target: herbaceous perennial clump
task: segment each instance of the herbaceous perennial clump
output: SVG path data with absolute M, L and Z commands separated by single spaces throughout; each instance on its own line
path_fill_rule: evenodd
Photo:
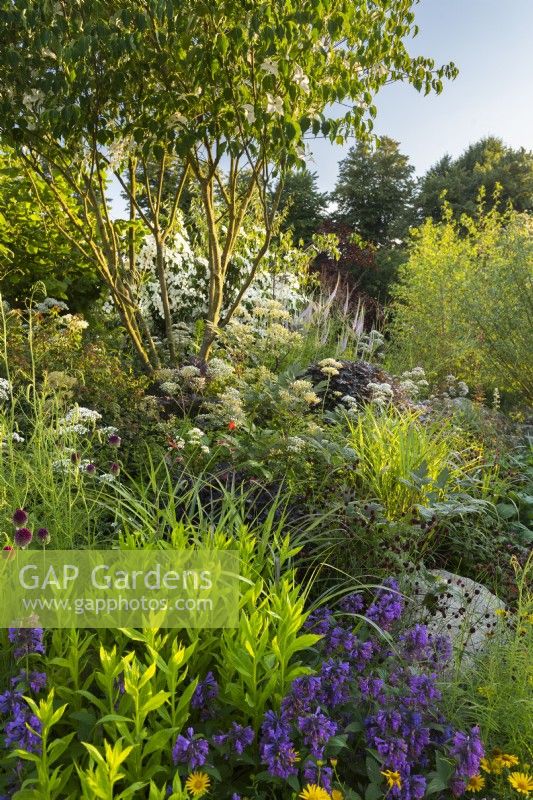
M 310 613 L 304 627 L 321 637 L 317 646 L 318 658 L 307 673 L 295 679 L 278 707 L 267 709 L 258 730 L 234 720 L 226 731 L 213 732 L 220 718 L 224 718 L 224 691 L 211 671 L 197 686 L 192 697 L 192 724 L 176 738 L 173 749 L 174 764 L 192 779 L 193 769 L 218 770 L 224 762 L 231 769 L 236 782 L 217 786 L 217 796 L 238 800 L 250 794 L 250 765 L 259 762 L 261 780 L 288 798 L 294 790 L 302 798 L 340 798 L 348 788 L 364 791 L 372 783 L 379 797 L 409 800 L 423 799 L 432 781 L 442 780 L 442 763 L 446 769 L 446 785 L 441 786 L 455 797 L 463 796 L 477 781 L 484 753 L 478 727 L 469 731 L 453 730 L 439 710 L 440 694 L 436 675 L 446 667 L 452 653 L 449 637 L 430 634 L 424 625 L 401 626 L 405 604 L 396 581 L 388 579 L 368 604 L 360 593 L 344 597 L 337 613 L 325 606 Z M 386 634 L 382 635 L 364 621 L 363 615 Z

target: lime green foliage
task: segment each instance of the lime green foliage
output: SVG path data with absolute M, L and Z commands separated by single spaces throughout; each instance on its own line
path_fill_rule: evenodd
M 57 762 L 67 750 L 75 735 L 74 732 L 61 738 L 56 738 L 56 731 L 52 731 L 62 718 L 67 708 L 66 704 L 55 708 L 54 699 L 54 690 L 52 689 L 46 698 L 36 702 L 30 698 L 25 699 L 41 725 L 41 754 L 37 754 L 20 749 L 13 750 L 10 756 L 34 764 L 36 775 L 24 781 L 19 797 L 23 800 L 60 800 L 65 797 L 64 792 L 65 786 L 73 769 L 72 763 L 64 768 L 57 766 Z
M 35 777 L 30 775 L 26 784 L 36 786 L 36 792 L 27 798 L 124 798 L 134 797 L 136 791 L 161 774 L 161 750 L 169 753 L 171 740 L 181 730 L 189 716 L 189 706 L 197 681 L 188 674 L 188 666 L 196 646 L 184 646 L 173 636 L 155 630 L 114 632 L 114 644 L 98 643 L 94 635 L 77 631 L 57 630 L 53 634 L 45 664 L 51 685 L 56 687 L 57 699 L 64 704 L 58 708 L 52 694 L 42 703 L 38 715 L 43 721 L 43 734 L 54 724 L 53 738 L 49 744 L 43 735 L 43 755 L 16 753 L 35 765 Z M 169 764 L 164 765 L 169 779 L 173 771 Z M 60 788 L 50 789 L 53 782 Z M 54 773 L 48 774 L 53 763 Z
M 513 212 L 501 214 L 494 209 L 475 218 L 463 216 L 460 223 L 454 221 L 449 206 L 442 223 L 429 220 L 415 233 L 408 262 L 400 268 L 399 282 L 394 291 L 392 333 L 394 362 L 405 368 L 422 363 L 432 378 L 442 378 L 449 373 L 456 374 L 474 386 L 478 385 L 491 393 L 495 388 L 528 399 L 532 398 L 533 372 L 532 320 L 533 316 L 533 241 L 530 218 Z
M 437 423 L 422 423 L 419 411 L 376 411 L 368 406 L 353 420 L 348 421 L 348 443 L 355 450 L 357 459 L 353 474 L 355 484 L 362 496 L 382 504 L 390 520 L 397 519 L 414 510 L 417 505 L 427 506 L 459 490 L 458 481 L 469 470 L 479 463 L 479 458 L 466 451 L 467 442 L 454 432 L 451 426 L 441 421 Z
M 82 255 L 76 245 L 75 228 L 54 198 L 51 191 L 44 180 L 38 176 L 27 177 L 23 164 L 11 151 L 3 149 L 0 153 L 0 282 L 4 299 L 14 306 L 24 306 L 31 293 L 33 285 L 38 281 L 45 284 L 48 295 L 67 301 L 73 310 L 85 309 L 99 295 L 100 283 L 95 268 L 91 261 Z M 78 203 L 61 184 L 62 198 L 68 209 L 75 215 L 79 213 Z M 36 196 L 36 191 L 50 209 L 50 215 L 43 214 Z
M 68 743 L 69 747 L 57 745 L 55 764 L 64 794 L 50 794 L 50 799 L 58 797 L 97 797 L 130 798 L 132 791 L 154 782 L 154 791 L 172 783 L 176 773 L 171 761 L 171 744 L 189 720 L 191 698 L 198 682 L 212 669 L 220 686 L 217 728 L 227 729 L 233 721 L 252 726 L 257 732 L 266 709 L 277 707 L 294 679 L 311 671 L 303 665 L 304 652 L 321 638 L 302 629 L 308 613 L 303 609 L 307 594 L 297 584 L 289 561 L 299 551 L 273 527 L 272 518 L 250 530 L 243 523 L 228 525 L 230 508 L 217 527 L 177 523 L 168 541 L 156 538 L 148 531 L 124 535 L 121 547 L 176 548 L 188 546 L 238 549 L 241 560 L 241 590 L 239 627 L 223 630 L 188 629 L 168 632 L 156 629 L 99 631 L 98 637 L 88 632 L 57 630 L 52 636 L 43 665 L 59 701 L 67 705 L 54 731 L 55 741 Z M 27 754 L 38 774 L 29 777 L 42 790 L 42 766 L 46 756 L 45 750 L 42 757 Z M 122 498 L 123 519 L 135 513 Z

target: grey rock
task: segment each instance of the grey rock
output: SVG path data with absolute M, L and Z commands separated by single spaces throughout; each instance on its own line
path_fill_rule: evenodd
M 501 627 L 501 617 L 496 612 L 505 609 L 505 603 L 480 583 L 444 570 L 428 570 L 423 577 L 418 577 L 413 589 L 414 611 L 415 616 L 427 625 L 431 633 L 449 635 L 454 646 L 454 650 L 459 659 L 468 661 L 483 649 L 487 642 Z

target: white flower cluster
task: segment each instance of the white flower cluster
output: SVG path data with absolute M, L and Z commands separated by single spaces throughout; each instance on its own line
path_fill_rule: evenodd
M 216 400 L 208 405 L 209 412 L 206 416 L 207 421 L 212 425 L 216 427 L 225 427 L 230 423 L 234 423 L 238 426 L 242 426 L 246 421 L 246 415 L 243 400 L 239 391 L 234 387 L 227 387 L 224 391 L 219 394 Z
M 401 376 L 400 387 L 404 393 L 410 398 L 414 400 L 426 391 L 429 386 L 429 384 L 426 378 L 424 369 L 418 366 L 411 370 L 403 372 Z
M 203 316 L 207 310 L 206 300 L 207 296 L 208 278 L 207 262 L 194 254 L 186 235 L 178 231 L 165 249 L 166 273 L 170 307 L 173 314 L 189 317 Z M 156 272 L 156 244 L 153 236 L 146 236 L 138 254 L 137 264 L 141 277 L 139 292 L 139 304 L 142 312 L 147 318 L 156 317 L 164 320 L 164 314 L 159 281 Z
M 353 417 L 357 416 L 358 412 L 358 404 L 356 398 L 351 395 L 346 395 L 341 398 L 341 401 L 344 405 L 347 416 Z M 342 405 L 337 408 L 342 408 Z
M 194 447 L 198 447 L 203 454 L 209 454 L 210 450 L 209 446 L 206 444 L 207 436 L 205 432 L 199 428 L 195 427 L 190 429 L 186 434 L 186 437 L 189 444 Z
M 333 358 L 326 358 L 318 362 L 318 365 L 322 374 L 328 377 L 332 377 L 338 375 L 343 366 L 342 362 L 338 361 Z
M 166 394 L 172 396 L 180 393 L 183 389 L 185 384 L 189 389 L 200 390 L 205 386 L 205 378 L 202 376 L 199 368 L 193 365 L 184 365 L 183 367 L 174 369 L 161 369 L 157 371 L 156 376 L 159 382 L 161 390 Z
M 89 323 L 85 320 L 75 315 L 68 314 L 61 316 L 59 321 L 66 326 L 73 332 L 79 332 L 84 330 L 89 327 Z
M 102 415 L 97 411 L 76 405 L 66 413 L 65 417 L 58 420 L 57 425 L 58 434 L 64 435 L 74 433 L 80 435 L 84 435 L 89 433 L 90 429 L 94 427 L 98 421 L 102 419 Z
M 212 357 L 208 364 L 208 373 L 210 378 L 218 383 L 225 383 L 233 377 L 234 373 L 234 368 L 230 363 L 219 357 Z
M 264 269 L 258 273 L 243 297 L 243 306 L 249 309 L 261 308 L 269 303 L 277 303 L 277 307 L 290 315 L 296 313 L 308 300 L 302 290 L 300 279 L 296 274 L 287 271 L 277 275 L 273 279 L 270 269 L 274 264 L 270 264 L 269 253 L 265 257 Z M 275 313 L 273 305 L 270 311 Z M 287 318 L 278 315 L 278 319 Z M 291 253 L 286 256 L 290 259 Z
M 196 391 L 201 391 L 205 385 L 205 377 L 201 375 L 201 372 L 199 368 L 193 365 L 186 365 L 179 369 L 179 375 L 182 381 L 186 383 L 188 387 Z
M 287 439 L 287 450 L 292 453 L 296 453 L 298 454 L 305 450 L 307 445 L 306 441 L 300 437 L 296 436 L 289 436 Z
M 280 400 L 290 409 L 295 410 L 302 406 L 313 406 L 320 402 L 318 395 L 314 392 L 312 383 L 306 380 L 298 379 L 290 383 L 287 388 L 282 388 L 279 393 Z
M 390 404 L 395 396 L 391 384 L 385 382 L 381 383 L 369 382 L 367 386 L 371 393 L 371 402 L 380 407 L 384 407 Z
M 171 396 L 176 395 L 179 391 L 180 387 L 178 383 L 171 381 L 164 381 L 159 384 L 161 389 L 166 395 Z
M 258 319 L 264 318 L 270 322 L 279 321 L 288 321 L 291 319 L 291 315 L 287 308 L 276 299 L 271 299 L 259 298 L 257 303 L 252 310 L 252 316 Z
M 43 301 L 35 305 L 35 310 L 36 310 L 42 313 L 47 313 L 53 310 L 58 311 L 68 311 L 68 307 L 66 303 L 55 298 L 51 297 L 46 297 Z
M 118 138 L 107 145 L 107 151 L 109 167 L 112 171 L 120 171 L 120 169 L 125 163 L 134 149 L 134 143 L 132 137 L 128 137 L 124 138 Z
M 446 387 L 444 393 L 443 393 L 445 397 L 466 397 L 469 392 L 469 386 L 463 381 L 459 380 L 452 374 L 445 377 Z
M 4 378 L 0 378 L 0 402 L 8 402 L 10 398 L 12 392 L 12 388 L 11 384 L 8 380 Z
M 8 448 L 9 442 L 13 442 L 15 444 L 19 444 L 24 442 L 25 438 L 16 431 L 13 431 L 9 434 L 5 434 L 0 430 L 0 449 L 4 450 Z
M 383 335 L 380 331 L 373 329 L 368 333 L 363 333 L 359 339 L 357 347 L 359 355 L 369 357 L 378 351 L 383 345 L 385 340 Z

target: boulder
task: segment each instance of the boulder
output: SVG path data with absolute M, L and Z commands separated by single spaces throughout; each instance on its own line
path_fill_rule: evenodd
M 420 576 L 415 580 L 412 597 L 415 602 L 414 614 L 419 621 L 424 622 L 432 633 L 449 635 L 460 659 L 468 661 L 476 654 L 480 652 L 502 623 L 501 617 L 505 615 L 505 603 L 482 584 L 468 578 L 443 570 L 429 570 L 424 576 Z

